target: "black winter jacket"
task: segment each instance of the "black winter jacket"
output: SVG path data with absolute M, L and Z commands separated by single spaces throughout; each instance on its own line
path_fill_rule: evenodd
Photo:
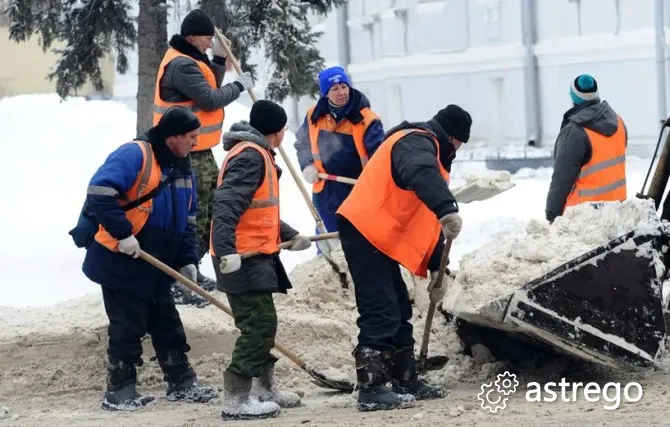
M 265 176 L 265 163 L 263 158 L 255 149 L 247 148 L 230 160 L 226 166 L 223 182 L 215 191 L 213 198 L 212 213 L 212 235 L 214 250 L 217 257 L 212 256 L 217 278 L 217 286 L 219 290 L 232 294 L 238 294 L 256 292 L 285 292 L 292 287 L 287 274 L 280 260 L 278 253 L 270 255 L 260 255 L 242 260 L 241 268 L 236 272 L 221 275 L 219 267 L 221 256 L 236 253 L 235 231 L 241 216 L 251 204 L 254 195 L 262 183 Z M 265 149 L 274 157 L 275 153 L 264 136 L 245 122 L 232 124 L 231 130 L 223 135 L 224 150 L 229 151 L 239 142 L 247 141 L 257 144 Z M 286 241 L 295 237 L 299 233 L 282 220 L 279 239 Z M 279 178 L 283 172 L 276 165 Z
M 184 57 L 175 58 L 166 65 L 164 74 L 159 84 L 159 92 L 161 99 L 167 102 L 182 102 L 191 100 L 200 108 L 205 111 L 211 111 L 222 108 L 236 100 L 243 89 L 242 85 L 236 82 L 227 84 L 221 87 L 225 72 L 225 58 L 215 56 L 211 62 L 207 56 L 201 52 L 180 35 L 174 35 L 169 42 L 170 46 L 182 53 L 209 65 L 215 76 L 217 88 L 212 88 L 206 80 L 195 61 Z
M 573 187 L 583 166 L 590 161 L 592 154 L 592 148 L 588 137 L 584 129 L 585 128 L 606 136 L 612 136 L 618 128 L 617 115 L 607 102 L 597 100 L 569 109 L 564 115 L 559 134 L 555 143 L 554 152 L 554 168 L 546 202 L 546 219 L 551 222 L 557 217 L 562 215 L 567 198 Z M 628 140 L 626 130 L 626 146 Z
M 402 189 L 414 191 L 418 198 L 435 214 L 438 219 L 448 214 L 458 212 L 458 205 L 446 182 L 439 171 L 437 154 L 433 140 L 429 136 L 418 133 L 413 133 L 400 139 L 394 146 L 391 153 L 392 168 L 391 172 L 395 184 Z M 397 126 L 389 130 L 385 136 L 385 140 L 395 132 L 404 129 L 414 129 L 418 128 L 429 132 L 437 138 L 440 149 L 440 162 L 445 169 L 450 172 L 456 151 L 449 141 L 449 136 L 437 122 L 431 119 L 427 122 L 416 122 L 412 123 L 404 121 Z M 444 246 L 444 236 L 441 232 L 440 240 L 431 257 L 428 267 L 431 272 L 438 269 L 441 256 Z

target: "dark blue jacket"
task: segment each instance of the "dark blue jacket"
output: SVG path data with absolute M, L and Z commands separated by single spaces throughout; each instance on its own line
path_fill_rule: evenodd
M 311 117 L 306 117 L 302 125 L 296 134 L 296 141 L 295 146 L 299 163 L 301 170 L 314 162 L 311 151 L 308 120 L 314 123 L 323 116 L 329 114 L 339 123 L 345 119 L 354 124 L 364 120 L 360 110 L 370 107 L 370 103 L 366 96 L 356 89 L 350 88 L 350 101 L 344 107 L 335 109 L 331 107 L 326 97 L 322 97 L 317 103 Z M 321 130 L 319 134 L 318 145 L 324 168 L 328 173 L 351 178 L 358 178 L 362 171 L 361 162 L 352 135 Z M 353 189 L 352 185 L 331 181 L 326 181 L 323 191 L 313 195 L 313 200 L 317 208 L 333 214 Z M 364 135 L 364 144 L 370 158 L 384 140 L 384 130 L 381 120 L 374 120 L 368 127 Z
M 176 270 L 197 261 L 195 219 L 197 204 L 195 189 L 195 179 L 190 166 L 190 158 L 179 159 L 170 152 L 163 139 L 150 132 L 141 138 L 150 142 L 163 175 L 172 175 L 172 181 L 153 198 L 153 209 L 145 226 L 136 236 L 142 249 Z M 83 272 L 91 280 L 103 286 L 145 299 L 168 295 L 174 279 L 139 258 L 135 259 L 128 255 L 109 250 L 94 241 L 88 248 L 83 265 Z M 98 191 L 86 196 L 89 208 L 98 221 L 117 241 L 132 235 L 132 228 L 118 202 L 117 197 L 99 194 L 99 187 L 107 187 L 120 194 L 126 193 L 132 186 L 142 167 L 143 157 L 140 147 L 134 143 L 127 143 L 115 150 L 93 176 L 89 185 L 97 187 Z

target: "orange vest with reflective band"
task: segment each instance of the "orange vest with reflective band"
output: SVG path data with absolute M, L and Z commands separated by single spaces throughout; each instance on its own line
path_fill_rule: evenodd
M 212 148 L 220 142 L 222 133 L 222 127 L 225 115 L 223 107 L 212 111 L 205 111 L 199 108 L 193 101 L 179 102 L 169 102 L 163 101 L 160 97 L 160 82 L 164 74 L 165 69 L 169 62 L 178 57 L 185 57 L 189 58 L 195 62 L 209 84 L 214 89 L 218 89 L 215 76 L 213 72 L 207 64 L 182 53 L 171 47 L 170 46 L 165 54 L 159 67 L 155 88 L 153 112 L 153 126 L 156 126 L 162 116 L 168 108 L 177 105 L 188 107 L 197 116 L 201 123 L 196 146 L 191 151 L 201 151 Z
M 618 127 L 615 133 L 608 137 L 585 128 L 584 129 L 589 139 L 592 149 L 592 155 L 589 162 L 583 165 L 576 181 L 568 197 L 564 208 L 591 201 L 624 201 L 627 196 L 625 163 L 626 141 L 626 132 L 622 120 L 618 116 Z
M 261 185 L 255 193 L 249 207 L 241 216 L 235 232 L 237 253 L 256 251 L 266 254 L 273 254 L 279 251 L 278 244 L 280 240 L 280 227 L 279 196 L 278 176 L 274 161 L 270 153 L 259 145 L 251 142 L 238 142 L 228 153 L 222 165 L 217 182 L 217 188 L 222 185 L 225 174 L 225 170 L 228 162 L 246 148 L 253 148 L 262 155 L 265 163 L 265 176 Z M 213 243 L 213 219 L 210 237 L 210 253 L 216 256 Z
M 365 108 L 360 110 L 363 117 L 362 121 L 356 124 L 351 123 L 347 118 L 343 120 L 338 124 L 328 113 L 321 117 L 315 123 L 310 119 L 316 106 L 312 106 L 307 112 L 307 117 L 309 125 L 309 135 L 312 155 L 316 169 L 321 173 L 327 173 L 322 162 L 318 145 L 319 133 L 321 130 L 329 132 L 334 132 L 352 135 L 356 150 L 360 158 L 362 167 L 364 169 L 369 159 L 367 151 L 364 144 L 364 134 L 370 124 L 375 120 L 380 118 L 369 108 Z M 326 180 L 321 179 L 313 184 L 313 193 L 320 193 L 324 188 Z
M 405 129 L 393 133 L 382 143 L 360 176 L 352 191 L 336 213 L 346 217 L 366 239 L 379 250 L 405 267 L 412 273 L 421 277 L 427 277 L 428 262 L 439 240 L 441 226 L 437 217 L 418 197 L 413 191 L 400 188 L 393 182 L 391 152 L 396 142 L 411 133 L 416 132 L 431 136 L 437 151 L 437 159 L 439 159 L 439 143 L 432 135 L 422 129 Z M 448 182 L 450 175 L 437 160 L 442 177 Z
M 151 146 L 148 142 L 139 140 L 134 141 L 140 148 L 143 155 L 143 162 L 139 175 L 129 190 L 123 195 L 119 196 L 119 202 L 122 206 L 132 201 L 137 200 L 146 194 L 154 190 L 159 185 L 162 175 L 160 167 L 156 160 Z M 137 235 L 142 229 L 146 223 L 153 209 L 153 198 L 141 205 L 125 212 L 126 217 L 132 225 L 132 234 Z M 118 252 L 118 240 L 112 237 L 101 224 L 95 236 L 95 240 L 103 246 L 113 251 Z

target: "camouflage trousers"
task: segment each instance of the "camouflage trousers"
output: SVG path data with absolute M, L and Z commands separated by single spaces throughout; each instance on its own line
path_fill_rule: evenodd
M 273 347 L 277 330 L 277 316 L 273 299 L 273 294 L 269 292 L 261 293 L 239 294 L 235 295 L 226 294 L 234 315 L 236 327 L 240 330 L 241 334 L 236 341 L 232 356 L 232 360 L 227 368 L 227 372 L 246 377 L 259 377 L 264 366 L 274 363 L 278 360 L 271 352 Z
M 212 149 L 195 152 L 191 152 L 191 162 L 196 178 L 196 189 L 198 209 L 196 220 L 196 227 L 198 255 L 199 262 L 205 254 L 209 251 L 210 236 L 212 215 L 212 203 L 219 172 L 219 168 L 214 157 Z

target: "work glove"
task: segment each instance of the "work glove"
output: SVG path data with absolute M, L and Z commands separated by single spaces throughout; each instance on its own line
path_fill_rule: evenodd
M 439 288 L 435 286 L 438 274 L 438 271 L 434 271 L 430 273 L 431 279 L 427 289 L 429 294 L 430 302 L 436 304 L 443 300 L 446 294 L 451 278 L 448 269 L 443 276 L 443 282 Z
M 215 36 L 214 39 L 212 47 L 212 54 L 216 56 L 223 57 L 227 57 L 226 51 L 223 46 L 219 41 L 219 38 Z M 224 36 L 223 38 L 226 44 L 231 48 L 232 48 L 230 41 Z
M 461 230 L 462 226 L 462 219 L 458 213 L 452 213 L 444 216 L 439 220 L 441 224 L 445 238 L 452 240 L 456 238 L 459 234 Z
M 290 240 L 294 243 L 287 249 L 290 251 L 298 251 L 305 250 L 311 247 L 312 243 L 309 239 L 308 237 L 299 234 L 292 239 Z
M 232 273 L 239 270 L 241 266 L 241 258 L 239 254 L 235 253 L 236 254 L 232 254 L 220 257 L 220 264 L 219 268 L 222 274 Z
M 318 173 L 319 173 L 314 164 L 310 164 L 304 168 L 302 172 L 304 177 L 306 181 L 312 184 L 316 183 L 319 179 Z
M 189 264 L 179 269 L 179 273 L 186 277 L 187 278 L 191 281 L 195 283 L 197 283 L 197 269 L 195 265 L 196 264 Z
M 235 81 L 239 83 L 243 86 L 244 90 L 247 90 L 253 88 L 253 81 L 250 73 L 249 72 L 245 72 L 242 74 L 237 76 L 235 80 Z
M 119 251 L 125 254 L 130 255 L 134 258 L 139 258 L 141 250 L 139 243 L 133 234 L 128 237 L 119 241 L 118 246 Z

